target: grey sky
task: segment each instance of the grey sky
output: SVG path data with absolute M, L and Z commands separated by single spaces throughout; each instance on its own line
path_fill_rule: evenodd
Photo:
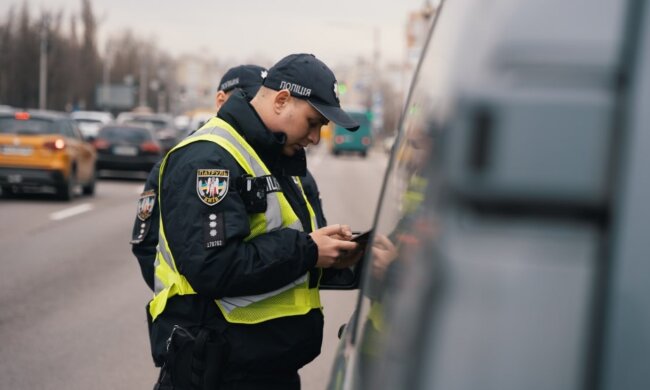
M 102 45 L 107 34 L 129 28 L 142 38 L 149 39 L 173 55 L 204 53 L 231 62 L 244 62 L 263 59 L 273 62 L 287 54 L 295 52 L 312 52 L 328 64 L 333 65 L 351 62 L 359 56 L 370 57 L 374 46 L 373 29 L 379 29 L 379 43 L 382 63 L 401 61 L 405 54 L 405 28 L 408 12 L 419 9 L 424 4 L 424 0 L 240 0 L 92 0 L 93 9 L 102 21 L 99 38 Z M 81 0 L 30 0 L 31 8 L 36 11 L 43 9 L 56 10 L 63 9 L 66 15 L 79 12 Z M 11 5 L 21 5 L 23 0 L 0 0 L 0 9 L 6 9 Z

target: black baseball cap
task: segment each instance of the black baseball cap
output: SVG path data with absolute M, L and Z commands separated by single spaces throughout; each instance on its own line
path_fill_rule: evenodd
M 292 96 L 307 100 L 314 108 L 326 118 L 334 123 L 351 131 L 359 129 L 359 124 L 350 117 L 346 112 L 341 109 L 338 94 L 338 84 L 332 71 L 321 61 L 312 54 L 299 53 L 286 56 L 269 69 L 267 76 L 262 83 L 265 87 L 275 90 L 288 89 Z
M 228 92 L 236 88 L 239 88 L 243 90 L 251 97 L 255 96 L 261 85 L 267 71 L 264 67 L 248 64 L 233 67 L 227 70 L 221 79 L 218 90 L 224 92 Z

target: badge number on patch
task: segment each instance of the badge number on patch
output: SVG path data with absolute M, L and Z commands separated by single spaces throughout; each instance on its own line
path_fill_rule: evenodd
M 152 214 L 155 202 L 156 194 L 154 190 L 150 190 L 142 193 L 138 201 L 137 217 L 142 221 L 146 221 Z
M 229 171 L 221 169 L 198 169 L 197 172 L 196 185 L 197 193 L 202 202 L 210 206 L 212 206 L 224 199 L 228 191 L 229 175 Z

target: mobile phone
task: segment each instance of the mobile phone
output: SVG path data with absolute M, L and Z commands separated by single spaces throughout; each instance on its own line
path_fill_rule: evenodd
M 368 231 L 355 235 L 352 239 L 353 242 L 357 242 L 357 243 L 365 245 L 368 241 L 372 232 L 372 230 L 368 230 Z

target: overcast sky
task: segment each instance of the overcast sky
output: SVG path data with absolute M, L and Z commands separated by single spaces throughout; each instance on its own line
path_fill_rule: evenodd
M 99 34 L 101 52 L 106 35 L 129 28 L 140 37 L 152 40 L 161 48 L 173 55 L 185 53 L 204 53 L 231 62 L 246 62 L 252 60 L 267 59 L 274 62 L 287 54 L 298 52 L 311 52 L 330 65 L 347 63 L 359 56 L 370 57 L 373 51 L 375 28 L 379 31 L 380 58 L 382 63 L 401 61 L 405 54 L 405 29 L 408 13 L 421 8 L 425 0 L 213 0 L 92 0 L 93 9 L 101 22 Z M 65 14 L 79 13 L 81 0 L 29 0 L 32 9 L 64 10 Z M 22 4 L 22 0 L 0 0 L 0 10 L 6 10 L 9 6 Z

